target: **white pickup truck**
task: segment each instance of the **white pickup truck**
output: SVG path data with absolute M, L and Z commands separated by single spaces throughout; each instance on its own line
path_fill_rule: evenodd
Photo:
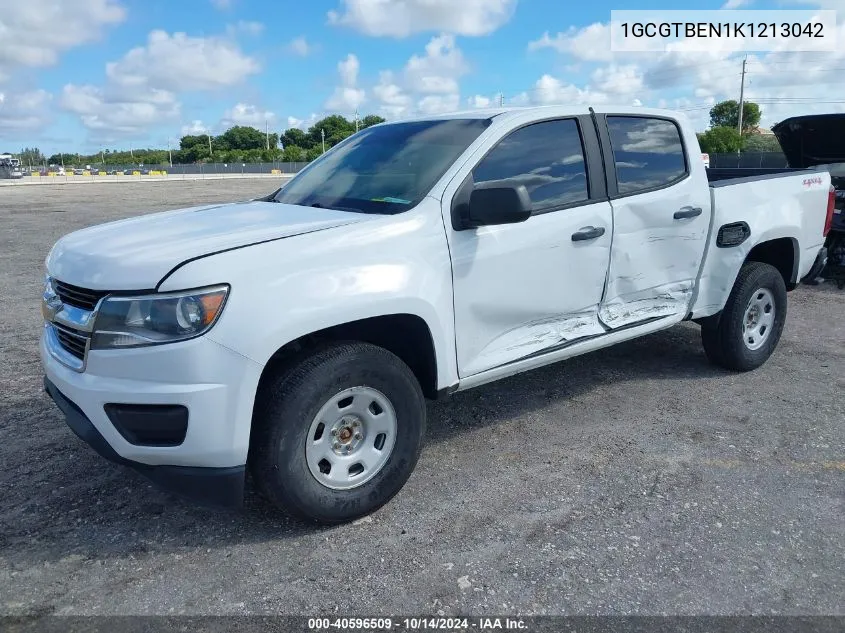
M 425 429 L 425 398 L 436 398 L 693 320 L 701 325 L 704 350 L 710 360 L 732 370 L 751 370 L 763 364 L 776 347 L 786 318 L 787 292 L 824 263 L 823 242 L 832 217 L 830 177 L 826 171 L 798 170 L 762 176 L 709 182 L 694 130 L 684 116 L 650 108 L 555 107 L 483 110 L 383 124 L 360 131 L 323 155 L 276 192 L 258 200 L 164 212 L 91 227 L 62 237 L 47 256 L 42 351 L 46 388 L 75 432 L 106 458 L 131 466 L 171 490 L 210 504 L 240 505 L 248 467 L 259 490 L 272 502 L 300 516 L 323 523 L 348 521 L 381 507 L 403 487 L 418 460 Z

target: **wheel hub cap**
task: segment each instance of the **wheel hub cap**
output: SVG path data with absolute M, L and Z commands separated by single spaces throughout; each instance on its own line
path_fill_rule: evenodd
M 774 326 L 775 316 L 775 307 L 774 296 L 770 290 L 762 288 L 753 293 L 744 314 L 743 323 L 743 341 L 746 347 L 751 350 L 756 350 L 762 347 L 768 339 Z
M 342 391 L 330 398 L 322 407 L 311 423 L 306 440 L 306 461 L 310 471 L 317 481 L 330 489 L 351 489 L 366 483 L 384 467 L 394 447 L 396 436 L 396 416 L 393 406 L 384 394 L 370 387 L 354 387 Z

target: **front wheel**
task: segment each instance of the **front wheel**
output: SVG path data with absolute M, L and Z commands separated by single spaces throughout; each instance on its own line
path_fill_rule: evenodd
M 724 308 L 720 314 L 705 320 L 701 328 L 703 346 L 708 359 L 713 363 L 735 371 L 748 371 L 758 368 L 767 360 L 777 346 L 785 323 L 787 308 L 787 294 L 784 281 L 778 270 L 769 264 L 757 262 L 749 262 L 743 265 Z
M 420 453 L 425 426 L 425 401 L 418 381 L 404 362 L 386 349 L 363 343 L 337 343 L 316 350 L 293 366 L 275 376 L 265 387 L 256 402 L 250 460 L 252 474 L 260 491 L 273 503 L 303 518 L 326 524 L 348 521 L 372 512 L 390 500 L 404 485 L 414 468 Z

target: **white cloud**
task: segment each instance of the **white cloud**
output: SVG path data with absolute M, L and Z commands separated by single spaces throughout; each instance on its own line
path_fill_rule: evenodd
M 69 84 L 64 87 L 59 104 L 64 110 L 79 115 L 81 121 L 85 127 L 103 137 L 130 136 L 142 134 L 151 126 L 163 124 L 178 119 L 181 106 L 173 93 L 161 90 L 153 90 L 143 98 L 123 99 L 118 95 L 90 85 L 80 86 Z
M 425 56 L 413 55 L 408 61 L 404 70 L 408 84 L 416 91 L 423 93 L 452 94 L 458 92 L 458 79 L 469 71 L 469 67 L 460 49 L 456 47 L 454 36 L 444 34 L 432 38 L 425 48 Z
M 99 39 L 105 27 L 125 21 L 126 10 L 117 0 L 88 0 L 76 3 L 63 0 L 41 0 L 37 2 L 4 2 L 0 15 L 0 82 L 9 78 L 13 72 L 21 67 L 47 67 L 56 64 L 61 53 L 83 44 L 89 43 Z
M 181 131 L 181 136 L 190 135 L 200 135 L 209 133 L 209 128 L 204 124 L 202 120 L 193 120 L 190 124 L 182 126 Z
M 31 136 L 39 134 L 50 121 L 49 105 L 53 96 L 44 90 L 35 90 L 23 92 L 0 92 L 0 136 L 4 139 L 30 138 Z
M 347 87 L 355 86 L 360 68 L 360 63 L 357 57 L 353 54 L 349 54 L 346 59 L 338 63 L 338 71 L 343 85 Z
M 308 42 L 305 36 L 293 38 L 288 45 L 288 49 L 293 53 L 300 56 L 305 57 L 314 51 L 314 46 Z
M 380 108 L 381 114 L 387 118 L 400 118 L 408 114 L 412 103 L 412 99 L 395 81 L 393 73 L 389 71 L 382 71 L 380 74 L 379 82 L 373 89 L 373 93 L 380 104 Z
M 429 31 L 440 31 L 469 36 L 488 35 L 510 20 L 516 7 L 516 0 L 341 0 L 342 9 L 330 11 L 328 17 L 330 24 L 347 26 L 371 36 L 407 37 L 412 34 Z
M 592 74 L 592 79 L 595 89 L 615 95 L 626 95 L 643 91 L 644 84 L 643 76 L 638 66 L 632 65 L 618 66 L 611 64 L 610 66 L 597 68 Z
M 263 110 L 253 105 L 242 103 L 238 103 L 234 106 L 225 112 L 220 125 L 221 129 L 227 129 L 235 125 L 256 127 L 262 130 L 265 128 L 265 123 L 272 127 L 275 125 L 276 119 L 275 113 Z
M 334 92 L 326 102 L 325 108 L 331 111 L 337 111 L 348 113 L 355 111 L 366 100 L 366 93 L 364 89 L 357 87 L 357 81 L 360 64 L 358 58 L 353 54 L 349 54 L 345 59 L 339 62 L 337 66 L 341 84 L 335 88 Z
M 595 23 L 581 29 L 571 28 L 567 31 L 558 33 L 552 38 L 547 31 L 538 40 L 530 42 L 528 46 L 529 52 L 545 48 L 551 48 L 561 53 L 569 54 L 579 59 L 587 61 L 609 61 L 614 57 L 610 48 L 611 38 L 609 24 Z
M 288 128 L 298 128 L 304 130 L 306 130 L 317 121 L 319 117 L 316 113 L 312 113 L 307 119 L 301 119 L 291 116 L 290 115 L 287 119 Z
M 435 114 L 453 111 L 458 109 L 460 99 L 458 94 L 433 94 L 424 97 L 416 104 L 421 114 Z
M 221 37 L 192 37 L 182 33 L 169 34 L 156 29 L 149 34 L 147 45 L 131 49 L 120 60 L 106 64 L 106 83 L 102 86 L 69 84 L 64 87 L 59 104 L 65 110 L 79 116 L 83 125 L 101 137 L 140 136 L 153 127 L 169 123 L 179 118 L 181 113 L 180 93 L 190 92 L 213 91 L 241 83 L 246 77 L 259 71 L 259 64 L 240 50 L 235 42 Z
M 475 95 L 472 97 L 468 98 L 467 102 L 470 107 L 475 108 L 487 108 L 492 105 L 493 101 L 490 97 L 479 95 Z
M 176 91 L 206 90 L 227 87 L 240 83 L 250 75 L 258 73 L 261 67 L 256 60 L 244 54 L 234 42 L 220 37 L 192 37 L 180 32 L 171 35 L 158 29 L 149 33 L 147 45 L 130 50 L 121 60 L 107 64 L 106 73 L 109 80 L 119 85 L 139 88 L 147 86 Z

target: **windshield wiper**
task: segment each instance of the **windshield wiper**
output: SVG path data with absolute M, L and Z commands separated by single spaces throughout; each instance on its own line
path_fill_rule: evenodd
M 352 207 L 348 207 L 334 206 L 328 207 L 316 202 L 309 205 L 310 207 L 335 210 L 351 212 L 361 213 L 364 212 L 360 209 Z

